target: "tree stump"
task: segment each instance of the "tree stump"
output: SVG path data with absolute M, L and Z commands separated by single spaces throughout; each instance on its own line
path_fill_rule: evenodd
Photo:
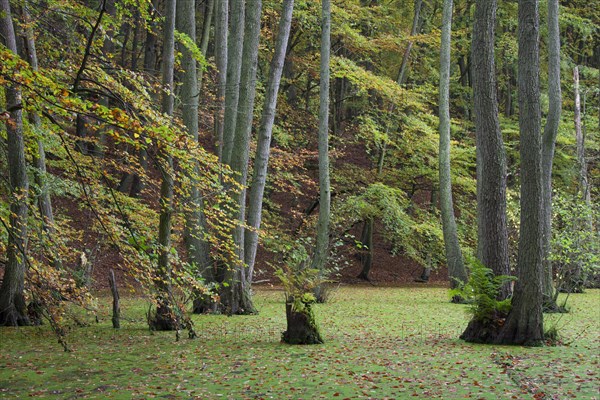
M 109 273 L 109 282 L 113 298 L 113 303 L 112 324 L 114 329 L 120 329 L 120 298 L 117 287 L 115 275 L 113 270 L 111 269 Z
M 311 308 L 311 304 L 304 304 L 303 310 L 296 310 L 294 307 L 294 300 L 289 298 L 286 304 L 287 330 L 282 335 L 282 342 L 290 344 L 322 344 L 323 340 L 320 334 Z

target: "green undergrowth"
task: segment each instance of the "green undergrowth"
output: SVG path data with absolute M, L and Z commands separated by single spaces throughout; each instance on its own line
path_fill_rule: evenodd
M 330 303 L 315 305 L 315 314 L 326 344 L 314 346 L 288 346 L 280 343 L 281 332 L 286 329 L 283 291 L 258 289 L 255 302 L 261 313 L 255 316 L 193 316 L 199 338 L 176 342 L 174 332 L 149 332 L 145 318 L 148 303 L 138 298 L 122 299 L 122 330 L 112 330 L 109 313 L 110 298 L 101 297 L 98 301 L 98 324 L 92 314 L 78 316 L 89 326 L 71 328 L 67 338 L 74 352 L 64 353 L 47 325 L 42 327 L 0 328 L 0 398 L 103 398 L 144 399 L 148 398 L 199 399 L 229 398 L 234 399 L 397 398 L 593 398 L 598 395 L 600 347 L 600 290 L 590 290 L 583 294 L 570 295 L 571 314 L 546 315 L 546 326 L 556 326 L 563 345 L 556 347 L 528 348 L 468 344 L 457 339 L 469 320 L 465 306 L 449 303 L 447 290 L 439 288 L 390 288 L 354 287 L 338 289 Z

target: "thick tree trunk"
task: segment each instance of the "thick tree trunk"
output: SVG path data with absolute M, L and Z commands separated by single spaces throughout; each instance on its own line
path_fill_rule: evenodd
M 149 322 L 152 328 L 156 330 L 177 330 L 179 323 L 173 311 L 172 297 L 170 256 L 171 244 L 171 231 L 173 207 L 173 192 L 174 188 L 173 175 L 173 160 L 165 148 L 159 149 L 161 162 L 160 169 L 162 180 L 160 191 L 160 218 L 158 240 L 159 249 L 157 279 L 157 285 L 160 292 L 156 314 Z M 176 0 L 167 1 L 164 29 L 162 76 L 163 85 L 170 91 L 163 93 L 162 106 L 162 112 L 168 115 L 173 115 L 174 99 L 172 94 L 173 82 L 174 52 L 174 38 L 176 7 Z
M 196 161 L 190 179 L 189 200 L 185 212 L 185 221 L 184 240 L 190 263 L 192 263 L 196 271 L 208 282 L 214 281 L 210 260 L 210 247 L 204 236 L 207 231 L 203 200 L 197 186 L 196 177 L 200 172 Z M 192 54 L 187 48 L 181 47 L 183 73 L 180 97 L 181 101 L 182 117 L 188 134 L 194 143 L 198 143 L 198 107 L 199 103 L 198 94 L 197 66 Z M 195 42 L 196 23 L 195 18 L 195 0 L 186 0 L 177 2 L 177 14 L 176 23 L 178 31 L 186 34 Z
M 9 201 L 10 207 L 10 214 L 8 230 L 7 261 L 0 291 L 0 326 L 30 325 L 24 294 L 24 285 L 26 268 L 27 246 L 27 231 L 28 197 L 29 186 L 27 173 L 21 104 L 21 93 L 18 88 L 7 83 L 4 88 L 7 109 L 14 109 L 10 113 L 6 125 L 8 148 L 9 183 L 10 191 Z M 16 38 L 11 15 L 9 0 L 0 0 L 0 34 L 4 39 L 4 45 L 13 53 L 17 54 Z
M 320 192 L 319 203 L 319 217 L 317 227 L 317 233 L 315 249 L 312 262 L 312 268 L 323 271 L 328 258 L 329 246 L 330 204 L 331 201 L 329 167 L 329 136 L 328 132 L 329 114 L 330 60 L 331 10 L 330 0 L 322 0 L 321 41 L 320 82 L 320 97 L 319 120 L 318 147 L 319 173 L 319 188 Z M 318 295 L 320 290 L 316 290 Z
M 294 0 L 284 0 L 274 54 L 271 63 L 264 103 L 258 135 L 253 177 L 249 197 L 248 219 L 247 223 L 252 228 L 245 231 L 244 250 L 245 261 L 248 267 L 248 280 L 252 283 L 256 255 L 258 244 L 258 233 L 261 223 L 262 205 L 266 181 L 271 141 L 276 109 L 278 93 L 291 25 Z
M 224 122 L 223 131 L 223 146 L 221 162 L 230 165 L 231 161 L 232 150 L 234 145 L 236 126 L 238 118 L 238 105 L 241 88 L 240 83 L 241 71 L 243 63 L 242 53 L 243 49 L 245 34 L 245 0 L 232 0 L 230 14 L 227 56 L 227 62 L 225 94 Z
M 322 344 L 323 340 L 317 327 L 313 312 L 310 304 L 306 304 L 302 310 L 294 310 L 293 298 L 288 298 L 286 302 L 286 308 L 287 330 L 282 335 L 282 342 L 289 344 L 299 344 L 303 345 L 318 344 Z
M 228 61 L 228 55 L 227 51 L 228 45 L 227 31 L 228 25 L 228 0 L 216 0 L 215 33 L 215 61 L 218 72 L 217 79 L 217 103 L 214 121 L 215 143 L 219 160 L 223 162 L 222 156 L 224 144 L 224 117 Z
M 238 299 L 239 304 L 231 303 L 225 305 L 234 313 L 242 313 L 247 314 L 257 312 L 251 301 L 251 281 L 244 263 L 245 258 L 244 251 L 244 229 L 246 205 L 246 191 L 245 187 L 247 182 L 251 132 L 256 91 L 256 78 L 258 59 L 258 51 L 260 35 L 260 23 L 262 7 L 262 0 L 246 0 L 244 39 L 242 59 L 243 60 L 240 81 L 237 121 L 235 125 L 235 133 L 230 161 L 230 165 L 235 174 L 236 179 L 243 189 L 238 195 L 237 203 L 239 208 L 237 216 L 238 224 L 234 233 L 234 240 L 238 253 L 239 258 L 238 265 L 233 267 L 238 270 L 236 274 L 239 278 L 239 283 L 228 280 L 231 290 L 242 291 L 237 295 L 229 297 Z
M 541 122 L 539 72 L 539 35 L 538 4 L 537 0 L 519 0 L 519 45 L 518 60 L 519 124 L 521 136 L 520 147 L 521 167 L 520 171 L 521 187 L 521 210 L 519 248 L 517 266 L 517 279 L 511 310 L 496 342 L 502 344 L 525 345 L 539 345 L 544 340 L 542 307 L 543 303 L 542 282 L 543 267 L 542 262 L 542 205 L 541 142 Z
M 552 230 L 552 169 L 555 146 L 561 114 L 562 99 L 561 94 L 560 71 L 560 44 L 559 21 L 559 0 L 548 0 L 548 89 L 549 109 L 542 140 L 542 188 L 543 192 L 542 225 L 543 230 L 542 239 L 543 261 L 544 268 L 543 279 L 544 310 L 548 312 L 561 310 L 556 303 L 554 294 L 553 273 L 552 263 L 549 258 L 551 246 Z
M 472 63 L 474 110 L 476 135 L 477 175 L 478 258 L 485 266 L 493 270 L 496 275 L 507 275 L 509 271 L 508 242 L 506 215 L 506 160 L 498 116 L 494 52 L 494 31 L 497 5 L 496 0 L 477 0 L 475 10 L 472 47 Z M 501 290 L 500 298 L 506 298 L 510 292 L 508 282 Z
M 468 277 L 459 243 L 453 205 L 451 177 L 450 154 L 450 120 L 449 97 L 450 75 L 450 55 L 452 12 L 453 0 L 444 0 L 440 64 L 439 109 L 439 170 L 440 192 L 440 206 L 449 280 L 453 289 L 467 282 Z

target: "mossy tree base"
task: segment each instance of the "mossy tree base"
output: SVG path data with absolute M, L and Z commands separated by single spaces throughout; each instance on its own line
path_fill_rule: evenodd
M 323 340 L 315 321 L 313 312 L 310 304 L 306 304 L 302 310 L 295 310 L 293 306 L 293 301 L 288 300 L 286 303 L 287 330 L 282 335 L 282 342 L 289 344 L 298 344 L 303 345 L 318 344 L 322 344 Z
M 490 344 L 495 343 L 499 335 L 504 322 L 504 318 L 498 318 L 493 320 L 489 320 L 481 321 L 483 320 L 472 319 L 465 330 L 459 338 L 465 341 L 472 343 Z
M 179 321 L 171 307 L 167 304 L 163 303 L 157 307 L 156 312 L 152 315 L 148 315 L 148 323 L 151 330 L 158 331 L 175 331 L 179 329 L 180 325 Z

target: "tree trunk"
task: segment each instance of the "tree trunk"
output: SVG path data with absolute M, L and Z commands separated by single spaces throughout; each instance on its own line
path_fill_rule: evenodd
M 519 0 L 519 36 L 518 71 L 520 146 L 521 167 L 520 171 L 521 185 L 521 210 L 519 248 L 517 266 L 518 279 L 516 283 L 511 310 L 496 342 L 500 344 L 527 345 L 539 345 L 544 340 L 542 307 L 543 303 L 542 282 L 542 204 L 541 141 L 541 122 L 539 72 L 539 35 L 538 4 L 537 0 Z
M 372 266 L 373 254 L 373 238 L 374 218 L 369 218 L 365 221 L 361 237 L 361 242 L 366 249 L 366 252 L 363 251 L 360 256 L 362 268 L 361 271 L 357 277 L 359 279 L 370 281 L 369 274 Z
M 27 250 L 27 231 L 28 197 L 29 186 L 27 173 L 21 104 L 21 93 L 18 88 L 10 84 L 5 84 L 4 90 L 7 109 L 14 109 L 9 114 L 9 118 L 6 123 L 6 129 L 8 148 L 9 185 L 10 189 L 9 203 L 10 207 L 10 214 L 8 230 L 7 259 L 3 280 L 0 289 L 0 326 L 10 326 L 29 325 L 30 323 L 27 313 L 24 292 Z M 17 54 L 16 38 L 12 20 L 9 0 L 0 0 L 0 34 L 4 39 L 4 45 L 13 53 Z
M 215 61 L 218 72 L 217 79 L 217 102 L 214 121 L 215 143 L 219 160 L 223 162 L 222 156 L 224 144 L 223 132 L 227 76 L 228 60 L 228 55 L 227 51 L 228 45 L 227 31 L 228 23 L 228 0 L 216 0 L 215 33 Z
M 171 231 L 173 207 L 173 192 L 174 188 L 173 175 L 173 161 L 167 150 L 163 148 L 159 148 L 161 164 L 160 169 L 162 180 L 160 191 L 160 218 L 158 240 L 159 249 L 157 279 L 157 285 L 160 292 L 156 314 L 150 322 L 151 327 L 156 330 L 177 330 L 179 323 L 173 311 L 172 297 L 170 256 L 171 244 Z M 173 115 L 174 99 L 172 94 L 173 84 L 174 50 L 174 38 L 176 7 L 176 0 L 167 2 L 164 29 L 162 76 L 163 85 L 169 90 L 163 94 L 162 105 L 162 111 L 169 116 Z
M 222 162 L 229 165 L 231 164 L 231 156 L 234 143 L 236 129 L 236 125 L 238 118 L 238 105 L 241 88 L 240 84 L 241 70 L 243 62 L 242 54 L 245 35 L 245 0 L 232 0 L 230 16 L 227 56 L 227 63 L 225 95 L 224 121 L 223 132 L 223 141 Z
M 212 24 L 214 5 L 215 0 L 207 0 L 202 28 L 202 34 L 200 42 L 200 50 L 206 59 L 208 47 L 210 35 L 210 28 Z M 198 71 L 197 82 L 198 89 L 199 93 L 202 89 L 203 83 L 203 70 L 201 67 Z
M 203 200 L 198 189 L 196 178 L 199 173 L 199 169 L 196 161 L 190 179 L 189 200 L 185 212 L 185 219 L 184 240 L 189 260 L 197 272 L 208 282 L 214 282 L 210 259 L 210 247 L 204 236 L 207 231 Z M 198 109 L 199 105 L 197 71 L 196 61 L 190 51 L 182 45 L 182 66 L 183 72 L 180 98 L 181 102 L 182 116 L 188 134 L 194 143 L 198 143 Z M 187 35 L 195 42 L 196 23 L 195 18 L 195 0 L 178 1 L 177 8 L 177 16 L 176 20 L 177 30 Z
M 254 172 L 249 197 L 248 224 L 251 229 L 245 231 L 244 250 L 245 261 L 248 267 L 248 280 L 252 283 L 256 255 L 258 244 L 258 233 L 261 223 L 262 205 L 266 181 L 271 140 L 276 110 L 278 93 L 291 25 L 294 0 L 284 0 L 274 54 L 272 58 L 259 130 L 258 134 L 256 154 L 254 161 Z
M 452 12 L 453 0 L 444 0 L 440 64 L 439 111 L 439 171 L 440 193 L 440 204 L 442 219 L 442 223 L 449 279 L 452 288 L 456 288 L 466 283 L 468 278 L 459 242 L 453 204 L 451 178 L 450 153 L 450 141 L 451 137 L 450 130 L 449 92 L 450 80 L 450 55 Z
M 251 132 L 252 128 L 254 104 L 256 93 L 256 78 L 258 59 L 258 51 L 260 35 L 260 23 L 262 7 L 262 0 L 246 0 L 244 38 L 241 70 L 237 119 L 235 126 L 235 133 L 230 161 L 230 165 L 235 174 L 236 179 L 243 189 L 238 195 L 237 203 L 238 207 L 237 224 L 234 234 L 234 241 L 238 252 L 239 260 L 236 266 L 239 284 L 229 281 L 231 290 L 238 290 L 242 292 L 229 298 L 237 298 L 240 304 L 230 303 L 225 305 L 234 313 L 252 314 L 256 312 L 251 300 L 250 289 L 251 282 L 244 264 L 245 257 L 244 252 L 244 231 L 246 200 L 246 191 L 245 187 L 247 182 Z
M 42 140 L 37 140 L 38 153 L 34 158 L 35 166 L 37 170 L 34 176 L 35 182 L 38 187 L 39 192 L 37 200 L 38 209 L 42 218 L 42 224 L 43 230 L 50 238 L 52 243 L 52 238 L 56 232 L 54 224 L 53 210 L 47 180 L 46 159 L 44 145 Z M 30 64 L 34 71 L 38 71 L 38 61 L 34 37 L 31 25 L 31 17 L 28 11 L 29 3 L 25 0 L 22 8 L 23 18 L 26 25 L 25 38 L 26 53 Z M 30 122 L 36 131 L 42 129 L 40 117 L 37 113 L 30 113 Z M 54 249 L 49 248 L 51 255 L 51 262 L 55 268 L 61 268 L 61 261 Z
M 398 84 L 403 85 L 406 81 L 408 66 L 411 51 L 414 43 L 411 38 L 408 43 L 404 53 L 402 61 L 398 78 Z M 416 35 L 418 30 L 421 10 L 423 1 L 421 0 L 415 0 L 414 13 L 413 22 L 410 35 L 411 37 Z
M 581 101 L 579 87 L 579 71 L 577 66 L 573 69 L 574 89 L 574 117 L 576 144 L 576 155 L 579 173 L 579 190 L 583 200 L 587 206 L 591 209 L 591 196 L 587 174 L 587 164 L 585 156 L 585 134 L 582 128 L 581 115 Z M 584 287 L 585 279 L 583 268 L 581 262 L 577 261 L 573 265 L 569 266 L 564 281 L 559 289 L 563 292 L 574 293 L 581 293 Z M 581 218 L 581 224 L 586 225 L 591 232 L 593 232 L 593 226 L 591 216 L 584 220 Z
M 305 304 L 303 310 L 296 310 L 294 307 L 294 299 L 290 297 L 286 302 L 286 308 L 287 330 L 282 335 L 282 342 L 289 344 L 299 344 L 303 345 L 316 344 L 322 344 L 323 340 L 317 327 L 313 312 L 310 304 Z
M 553 279 L 553 267 L 549 258 L 551 246 L 552 232 L 552 169 L 555 146 L 561 114 L 562 99 L 561 94 L 560 71 L 560 44 L 559 21 L 559 5 L 558 0 L 549 0 L 548 5 L 548 89 L 549 109 L 542 140 L 542 188 L 543 192 L 542 223 L 543 232 L 542 237 L 543 263 L 544 267 L 543 279 L 544 311 L 561 311 L 555 301 Z
M 110 269 L 109 274 L 109 283 L 113 299 L 112 318 L 112 324 L 114 329 L 120 329 L 120 298 L 117 285 L 116 280 L 113 269 Z
M 477 0 L 475 9 L 472 48 L 472 64 L 474 110 L 476 138 L 477 178 L 478 258 L 486 267 L 492 269 L 496 275 L 507 275 L 509 271 L 508 242 L 506 215 L 506 161 L 502 136 L 499 124 L 495 73 L 494 44 L 495 37 L 494 32 L 497 5 L 496 0 Z M 507 282 L 502 288 L 500 298 L 506 298 L 511 291 Z
M 151 75 L 155 75 L 156 71 L 157 53 L 157 39 L 155 34 L 149 30 L 146 33 L 146 39 L 144 47 L 144 65 L 143 67 L 145 72 Z M 144 183 L 141 176 L 134 174 L 132 184 L 131 182 L 130 196 L 135 198 L 139 196 L 144 187 Z M 139 163 L 143 170 L 146 171 L 148 167 L 148 155 L 146 149 L 139 149 Z M 153 0 L 152 3 L 151 10 L 152 18 L 149 24 L 151 29 L 156 28 L 157 23 L 156 20 L 157 19 L 156 12 L 158 5 L 158 0 Z
M 317 233 L 315 249 L 312 264 L 312 268 L 323 271 L 328 258 L 329 246 L 330 205 L 331 199 L 329 169 L 329 134 L 328 136 L 329 108 L 330 66 L 331 5 L 329 0 L 322 0 L 321 42 L 320 81 L 320 97 L 318 143 L 319 177 L 319 188 L 320 192 L 319 203 L 319 217 L 317 227 Z M 318 296 L 321 289 L 316 290 Z

